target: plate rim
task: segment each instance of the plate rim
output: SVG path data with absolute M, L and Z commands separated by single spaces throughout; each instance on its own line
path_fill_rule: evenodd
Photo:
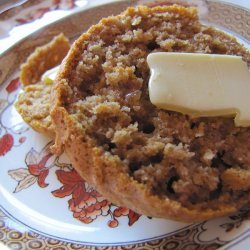
M 130 1 L 122 0 L 124 1 L 116 2 L 118 1 L 102 4 L 103 5 L 93 6 L 87 6 L 83 9 L 79 9 L 64 17 L 58 20 L 46 25 L 32 33 L 19 40 L 14 44 L 2 53 L 0 53 L 1 57 L 7 54 L 25 40 L 36 33 L 38 33 L 47 28 L 66 19 L 72 17 L 70 16 L 76 15 L 80 13 L 83 13 L 94 8 L 97 8 L 101 6 L 107 6 L 123 2 L 129 2 L 134 3 L 137 1 Z M 47 234 L 39 231 L 26 225 L 10 214 L 3 208 L 1 204 L 0 205 L 1 210 L 3 210 L 5 214 L 9 214 L 11 219 L 13 219 L 19 223 L 20 223 L 29 229 L 40 234 L 54 239 L 58 239 L 61 241 L 65 241 L 71 243 L 83 244 L 87 246 L 104 246 L 102 245 L 108 246 L 107 243 L 102 243 L 98 244 L 98 243 L 89 244 L 86 242 L 67 240 L 66 239 Z M 180 231 L 197 224 L 197 223 L 194 223 L 178 230 L 162 236 L 152 239 L 146 239 L 142 241 L 137 241 L 129 243 L 127 242 L 115 244 L 112 243 L 110 246 L 124 246 L 125 243 L 127 245 L 125 246 L 133 245 L 135 244 L 148 242 L 154 240 L 161 239 L 167 236 L 169 236 L 175 234 Z M 238 5 L 221 1 L 212 0 L 208 0 L 206 1 L 219 3 L 235 7 L 239 9 L 242 9 L 248 11 L 246 12 L 250 12 L 248 9 Z M 231 241 L 222 247 L 224 247 L 228 244 L 230 244 L 234 241 L 241 237 L 243 235 L 241 235 L 237 237 L 232 241 Z M 0 91 L 2 91 L 1 87 L 5 85 L 6 84 L 1 84 L 0 87 Z M 249 229 L 248 229 L 242 234 L 249 231 Z M 3 82 L 7 81 L 6 80 L 5 78 Z

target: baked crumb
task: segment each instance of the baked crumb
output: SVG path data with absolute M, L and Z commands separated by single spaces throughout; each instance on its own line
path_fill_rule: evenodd
M 17 110 L 25 121 L 35 130 L 41 133 L 46 134 L 50 136 L 54 136 L 55 130 L 51 120 L 50 113 L 50 95 L 52 86 L 52 82 L 51 84 L 41 80 L 42 74 L 46 71 L 61 63 L 61 62 L 66 55 L 70 47 L 70 44 L 67 38 L 62 34 L 60 34 L 52 39 L 49 43 L 37 48 L 28 58 L 25 63 L 21 65 L 20 80 L 24 86 L 23 91 L 20 95 L 19 93 L 18 99 L 15 104 Z
M 231 36 L 211 27 L 204 26 L 199 22 L 195 8 L 186 8 L 174 5 L 169 7 L 148 8 L 144 7 L 130 8 L 120 15 L 104 19 L 84 34 L 76 41 L 61 70 L 53 95 L 55 99 L 51 115 L 57 128 L 57 138 L 55 146 L 58 151 L 63 144 L 75 167 L 82 176 L 97 187 L 98 191 L 113 201 L 149 215 L 188 221 L 194 221 L 228 214 L 250 201 L 249 196 L 249 187 L 243 190 L 242 185 L 228 185 L 229 178 L 236 181 L 241 178 L 236 169 L 240 169 L 249 172 L 250 164 L 250 129 L 235 127 L 232 118 L 219 117 L 194 119 L 182 114 L 159 109 L 150 102 L 148 92 L 149 69 L 146 60 L 148 54 L 156 51 L 222 54 L 242 56 L 243 60 L 250 64 L 250 53 Z M 74 134 L 77 140 L 72 142 L 68 134 Z M 245 177 L 239 183 L 249 182 L 249 177 Z M 150 210 L 151 205 L 155 208 Z

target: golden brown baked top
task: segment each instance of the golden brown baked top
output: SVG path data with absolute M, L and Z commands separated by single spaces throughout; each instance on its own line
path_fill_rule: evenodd
M 249 183 L 250 152 L 250 128 L 235 127 L 232 118 L 199 118 L 193 119 L 179 113 L 158 109 L 150 103 L 148 93 L 149 70 L 146 60 L 148 54 L 156 51 L 224 54 L 239 55 L 249 64 L 250 60 L 250 53 L 231 36 L 213 28 L 200 25 L 195 9 L 173 5 L 168 7 L 157 7 L 153 8 L 143 7 L 130 8 L 120 15 L 103 19 L 100 23 L 92 27 L 75 42 L 61 68 L 53 92 L 53 108 L 51 114 L 56 127 L 56 142 L 54 150 L 59 151 L 64 146 L 76 170 L 101 193 L 112 201 L 148 215 L 187 221 L 206 219 L 231 213 L 250 201 L 249 185 L 245 188 L 245 183 Z M 231 180 L 235 181 L 239 184 L 230 184 Z
M 20 80 L 24 86 L 23 91 L 18 97 L 18 99 L 15 104 L 17 110 L 25 121 L 35 130 L 42 133 L 47 135 L 54 136 L 54 127 L 51 120 L 50 115 L 50 95 L 52 84 L 49 84 L 41 80 L 42 74 L 49 69 L 61 63 L 62 60 L 65 56 L 70 48 L 70 44 L 67 38 L 62 34 L 61 34 L 53 38 L 53 40 L 46 44 L 38 48 L 30 55 L 25 63 L 21 65 Z
M 23 85 L 27 85 L 34 84 L 40 81 L 41 75 L 46 71 L 54 67 L 60 63 L 66 55 L 70 47 L 70 44 L 67 38 L 62 34 L 57 35 L 59 36 L 54 37 L 52 41 L 47 44 L 36 48 L 34 52 L 28 57 L 26 62 L 21 65 L 20 79 Z

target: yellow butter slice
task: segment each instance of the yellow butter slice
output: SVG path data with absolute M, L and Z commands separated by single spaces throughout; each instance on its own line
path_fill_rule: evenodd
M 180 112 L 194 117 L 217 116 L 226 116 L 230 115 L 235 116 L 235 122 L 236 126 L 250 126 L 250 72 L 246 64 L 241 57 L 236 56 L 192 53 L 179 53 L 157 52 L 148 55 L 147 60 L 151 73 L 149 81 L 149 91 L 150 101 L 159 108 Z

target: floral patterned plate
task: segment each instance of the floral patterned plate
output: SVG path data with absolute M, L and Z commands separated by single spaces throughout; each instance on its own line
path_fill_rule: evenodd
M 13 105 L 20 90 L 20 82 L 18 76 L 18 70 L 19 66 L 36 46 L 46 43 L 55 35 L 62 31 L 72 39 L 102 17 L 118 13 L 130 5 L 135 5 L 142 1 L 122 1 L 114 3 L 78 12 L 46 27 L 31 35 L 17 44 L 0 57 L 0 81 L 4 83 L 0 85 L 0 248 L 5 245 L 11 249 L 167 249 L 216 249 L 223 246 L 227 249 L 244 249 L 249 244 L 250 212 L 249 206 L 231 216 L 195 224 L 187 224 L 143 216 L 123 207 L 118 207 L 104 198 L 83 180 L 79 176 L 74 170 L 64 154 L 58 157 L 51 154 L 49 150 L 52 140 L 35 132 L 24 122 L 16 111 Z M 249 11 L 231 5 L 211 1 L 207 3 L 208 10 L 203 18 L 204 22 L 217 26 L 237 36 L 239 40 L 248 45 L 250 36 L 249 21 Z M 161 4 L 161 0 L 156 3 Z

